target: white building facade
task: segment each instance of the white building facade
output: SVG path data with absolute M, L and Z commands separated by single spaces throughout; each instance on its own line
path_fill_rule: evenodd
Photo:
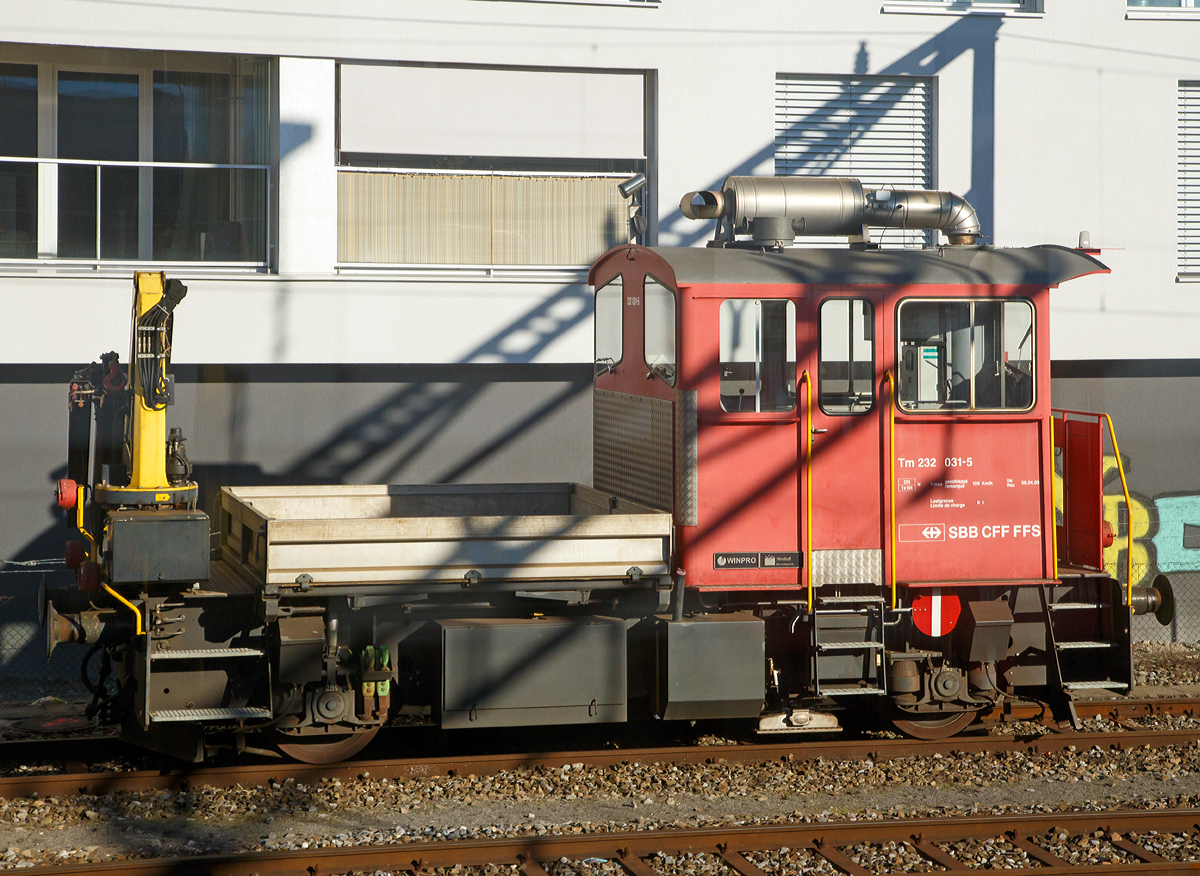
M 1120 528 L 1133 521 L 1141 573 L 1200 571 L 1200 278 L 1200 3 L 1195 0 L 748 0 L 437 0 L 333 5 L 306 0 L 45 0 L 6 11 L 0 50 L 0 559 L 28 562 L 59 557 L 66 527 L 48 498 L 66 463 L 66 384 L 73 370 L 112 349 L 127 357 L 131 272 L 159 268 L 189 286 L 174 329 L 176 389 L 170 424 L 182 426 L 208 502 L 218 484 L 275 481 L 591 480 L 592 299 L 585 266 L 630 233 L 617 182 L 643 172 L 650 184 L 639 196 L 651 245 L 702 245 L 712 226 L 682 218 L 679 197 L 738 173 L 858 175 L 869 183 L 955 190 L 977 207 L 987 244 L 1076 244 L 1084 230 L 1113 273 L 1072 282 L 1057 293 L 1051 320 L 1056 403 L 1114 414 L 1137 498 L 1109 509 Z M 44 566 L 0 566 L 15 618 L 0 631 L 0 661 L 15 661 L 32 646 L 24 607 Z M 922 245 L 924 237 L 896 233 L 882 245 Z

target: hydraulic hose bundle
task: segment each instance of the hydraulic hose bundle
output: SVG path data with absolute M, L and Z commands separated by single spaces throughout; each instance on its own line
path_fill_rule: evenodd
M 162 410 L 168 404 L 170 392 L 167 370 L 170 358 L 173 321 L 172 312 L 186 294 L 186 288 L 179 280 L 169 279 L 166 284 L 161 300 L 138 319 L 135 340 L 136 365 L 147 408 L 151 410 Z

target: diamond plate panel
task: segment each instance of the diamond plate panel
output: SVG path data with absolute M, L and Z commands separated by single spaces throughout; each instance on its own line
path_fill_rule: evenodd
M 673 488 L 673 421 L 672 402 L 605 390 L 595 390 L 593 416 L 593 484 L 596 489 L 658 510 L 672 512 Z
M 675 503 L 677 524 L 684 526 L 698 526 L 698 404 L 696 391 L 678 391 L 676 395 L 675 412 Z
M 852 549 L 848 550 L 821 550 L 812 552 L 812 581 L 814 586 L 848 583 L 871 583 L 882 586 L 883 582 L 882 561 L 882 551 L 878 549 Z

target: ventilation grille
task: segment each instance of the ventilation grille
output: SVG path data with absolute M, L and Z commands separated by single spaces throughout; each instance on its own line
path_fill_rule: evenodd
M 599 491 L 669 513 L 672 509 L 673 485 L 672 471 L 673 425 L 673 407 L 672 402 L 597 389 L 594 393 L 593 427 L 594 431 L 593 464 L 593 485 Z
M 857 177 L 867 189 L 890 186 L 901 189 L 934 189 L 932 79 L 927 77 L 833 77 L 780 74 L 776 78 L 775 149 L 775 175 L 800 175 Z M 873 232 L 885 245 L 922 246 L 933 243 L 933 232 L 897 229 Z M 830 238 L 797 238 L 797 243 L 816 243 L 828 247 Z

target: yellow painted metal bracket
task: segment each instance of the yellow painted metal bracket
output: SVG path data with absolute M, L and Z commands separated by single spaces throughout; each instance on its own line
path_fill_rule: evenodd
M 127 607 L 133 612 L 135 619 L 136 635 L 140 637 L 143 633 L 142 619 L 139 609 L 131 602 L 112 588 L 107 584 L 102 583 L 102 588 L 119 602 Z
M 77 485 L 76 510 L 76 525 L 78 530 L 84 535 L 87 540 L 89 545 L 88 554 L 88 559 L 94 561 L 99 561 L 98 549 L 95 540 L 85 527 L 84 514 L 84 507 L 86 488 L 83 484 Z

